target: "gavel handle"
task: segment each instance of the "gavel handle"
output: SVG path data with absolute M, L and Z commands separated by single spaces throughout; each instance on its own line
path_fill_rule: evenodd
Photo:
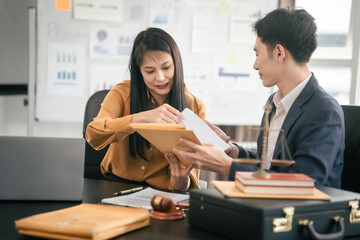
M 188 203 L 177 203 L 179 202 L 173 204 L 175 205 L 173 206 L 178 207 L 189 208 L 190 206 L 190 204 Z

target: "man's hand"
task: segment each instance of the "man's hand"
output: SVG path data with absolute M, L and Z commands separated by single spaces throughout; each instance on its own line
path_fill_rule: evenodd
M 220 172 L 228 176 L 232 162 L 232 159 L 226 153 L 216 146 L 212 144 L 199 145 L 195 143 L 182 138 L 180 137 L 179 142 L 192 149 L 194 152 L 188 152 L 175 148 L 172 150 L 176 153 L 182 156 L 190 161 L 194 164 L 198 165 L 200 169 L 202 169 L 216 172 Z
M 229 155 L 229 156 L 233 158 L 237 158 L 238 157 L 239 151 L 238 147 L 231 143 L 231 138 L 224 133 L 219 127 L 213 125 L 209 122 L 206 120 L 203 121 L 221 138 L 222 138 L 227 144 L 228 142 L 229 148 L 225 150 L 225 153 Z

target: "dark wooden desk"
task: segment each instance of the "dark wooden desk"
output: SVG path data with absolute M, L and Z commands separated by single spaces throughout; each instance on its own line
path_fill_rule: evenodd
M 82 203 L 80 202 L 65 202 L 43 201 L 0 201 L 0 239 L 8 240 L 19 239 L 37 239 L 35 238 L 27 237 L 19 234 L 15 228 L 14 221 L 21 218 L 36 214 L 61 209 Z M 204 231 L 198 228 L 193 227 L 188 224 L 188 219 L 172 221 L 167 221 L 151 220 L 150 226 L 117 237 L 116 240 L 143 239 L 154 239 L 158 240 L 165 239 L 219 239 L 217 240 L 226 239 L 225 237 Z M 111 197 L 114 192 L 135 187 L 137 185 L 130 184 L 90 179 L 84 178 L 84 197 L 82 202 L 87 203 L 98 203 L 104 198 Z M 350 240 L 360 239 L 359 235 L 358 237 L 346 238 L 347 240 L 352 239 Z
M 18 234 L 14 224 L 15 220 L 35 214 L 56 210 L 79 204 L 82 202 L 60 202 L 40 201 L 0 201 L 0 239 L 12 240 L 13 239 L 35 239 Z M 189 225 L 187 219 L 182 220 L 168 221 L 151 220 L 150 226 L 125 234 L 114 239 L 124 239 L 221 239 L 225 239 L 224 237 L 207 232 Z M 134 187 L 137 185 L 99 180 L 90 179 L 84 178 L 84 197 L 82 203 L 98 203 L 104 198 L 111 197 L 114 192 Z

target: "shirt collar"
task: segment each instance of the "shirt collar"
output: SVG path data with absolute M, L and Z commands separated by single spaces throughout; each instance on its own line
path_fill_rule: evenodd
M 305 87 L 310 79 L 312 75 L 312 73 L 310 73 L 303 81 L 294 88 L 291 92 L 287 94 L 284 98 L 280 99 L 280 95 L 279 91 L 276 92 L 273 99 L 274 103 L 277 108 L 280 107 L 280 108 L 283 107 L 287 113 L 298 96 L 302 91 Z

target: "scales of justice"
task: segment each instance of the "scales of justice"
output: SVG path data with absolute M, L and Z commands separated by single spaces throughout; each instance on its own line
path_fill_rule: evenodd
M 265 106 L 265 112 L 264 123 L 262 128 L 254 128 L 263 131 L 262 144 L 262 153 L 260 159 L 242 158 L 238 158 L 233 160 L 238 164 L 243 165 L 255 165 L 260 163 L 260 167 L 257 171 L 253 173 L 253 176 L 261 178 L 268 178 L 269 174 L 264 170 L 265 158 L 267 149 L 268 141 L 268 137 L 269 131 L 279 131 L 280 137 L 280 142 L 282 150 L 281 152 L 282 156 L 282 159 L 274 159 L 270 160 L 271 164 L 278 166 L 289 166 L 295 163 L 291 156 L 288 146 L 285 139 L 284 132 L 282 129 L 269 129 L 269 116 L 272 110 L 272 107 L 268 101 Z M 285 160 L 285 150 L 290 158 L 290 160 Z

